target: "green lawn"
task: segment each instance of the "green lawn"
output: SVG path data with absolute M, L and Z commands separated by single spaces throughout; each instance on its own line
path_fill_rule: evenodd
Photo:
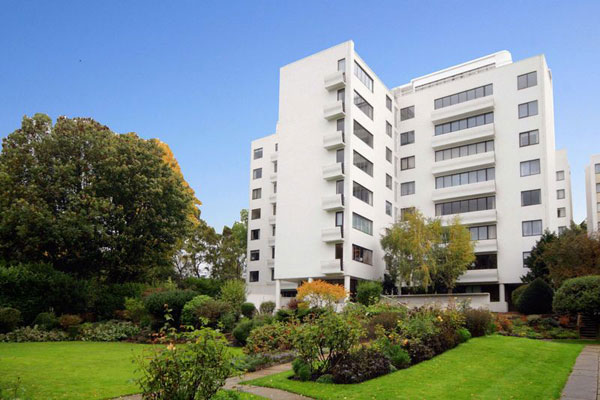
M 520 338 L 496 336 L 471 339 L 472 340 L 431 360 L 419 364 L 410 368 L 359 384 L 345 385 L 322 384 L 289 380 L 290 372 L 283 373 L 251 381 L 245 383 L 282 389 L 319 399 L 487 399 L 507 399 L 546 400 L 559 398 L 574 362 L 584 345 L 576 343 L 558 343 Z
M 64 342 L 53 343 L 0 343 L 0 387 L 4 388 L 13 385 L 19 378 L 27 399 L 102 399 L 140 392 L 134 380 L 137 365 L 131 361 L 149 347 L 148 345 L 125 343 Z M 241 348 L 231 348 L 234 354 L 241 354 Z M 257 397 L 245 397 L 249 399 Z

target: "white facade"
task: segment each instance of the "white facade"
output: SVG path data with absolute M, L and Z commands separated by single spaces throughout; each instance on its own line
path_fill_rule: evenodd
M 523 258 L 545 229 L 555 230 L 568 225 L 572 216 L 569 168 L 565 151 L 555 151 L 551 74 L 542 55 L 513 63 L 509 52 L 504 51 L 421 77 L 394 89 L 389 89 L 354 51 L 354 42 L 348 41 L 283 67 L 280 73 L 279 119 L 275 134 L 252 142 L 251 171 L 262 167 L 262 178 L 251 179 L 249 234 L 260 228 L 260 239 L 248 241 L 248 275 L 251 301 L 275 300 L 281 305 L 280 291 L 290 297 L 295 287 L 304 280 L 318 278 L 343 283 L 350 291 L 359 280 L 382 280 L 385 269 L 380 241 L 381 234 L 405 210 L 415 207 L 428 216 L 452 217 L 451 213 L 459 212 L 463 223 L 473 228 L 473 237 L 477 239 L 478 268 L 469 271 L 461 278 L 458 290 L 469 293 L 490 292 L 492 310 L 507 310 L 509 294 L 524 274 Z M 252 189 L 262 188 L 262 198 L 252 200 Z M 260 218 L 252 219 L 252 209 L 261 209 Z M 254 159 L 254 150 L 263 148 L 262 158 Z M 273 173 L 273 160 L 277 160 L 277 173 Z M 251 261 L 257 249 L 259 260 Z M 272 196 L 275 181 L 278 194 Z
M 590 164 L 586 166 L 585 171 L 586 202 L 587 216 L 587 221 L 588 232 L 592 233 L 596 233 L 600 232 L 600 154 L 596 154 L 591 157 Z

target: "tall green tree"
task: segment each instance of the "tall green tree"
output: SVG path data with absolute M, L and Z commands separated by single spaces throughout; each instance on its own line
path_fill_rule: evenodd
M 0 258 L 10 262 L 42 262 L 52 264 L 55 268 L 84 278 L 95 277 L 111 282 L 146 279 L 166 273 L 172 268 L 171 259 L 178 242 L 188 232 L 190 221 L 189 214 L 196 201 L 183 179 L 163 160 L 165 153 L 156 143 L 142 139 L 134 134 L 116 134 L 92 119 L 60 117 L 53 126 L 49 116 L 37 114 L 32 118 L 24 117 L 20 128 L 3 139 L 0 157 Z
M 212 266 L 216 263 L 218 256 L 218 247 L 220 240 L 220 235 L 216 233 L 215 229 L 207 224 L 203 219 L 199 219 L 192 229 L 188 237 L 184 240 L 180 250 L 176 252 L 173 259 L 176 274 L 181 278 L 190 276 L 195 277 L 202 277 L 208 275 Z
M 246 267 L 247 238 L 248 232 L 248 211 L 244 209 L 240 211 L 240 221 L 236 221 L 230 228 L 225 225 L 219 239 L 217 257 L 211 269 L 211 277 L 215 279 L 227 280 L 230 279 L 240 279 L 245 271 Z
M 543 257 L 544 252 L 547 246 L 556 240 L 557 240 L 557 235 L 553 232 L 546 230 L 531 250 L 530 254 L 525 261 L 525 267 L 530 270 L 525 275 L 521 277 L 522 282 L 527 283 L 533 282 L 535 279 L 539 278 L 543 280 L 547 283 L 551 284 L 550 276 L 548 267 Z

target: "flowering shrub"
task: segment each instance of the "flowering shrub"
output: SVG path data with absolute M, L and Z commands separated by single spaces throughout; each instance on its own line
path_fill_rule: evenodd
M 119 321 L 106 321 L 108 322 L 92 323 L 88 323 L 82 324 L 79 330 L 79 334 L 78 339 L 84 341 L 101 341 L 106 342 L 123 340 L 138 335 L 140 332 L 140 328 L 131 322 Z
M 155 349 L 146 357 L 142 357 L 139 361 L 143 376 L 137 380 L 143 392 L 143 400 L 203 400 L 211 399 L 224 384 L 227 377 L 234 373 L 231 352 L 223 335 L 209 328 L 199 330 L 184 334 L 181 338 L 190 341 L 185 345 L 176 345 L 171 343 L 165 348 Z
M 348 294 L 342 285 L 331 284 L 321 280 L 316 280 L 312 282 L 305 282 L 297 289 L 297 299 L 302 302 L 306 302 L 311 307 L 317 307 L 324 308 L 322 307 L 332 308 L 333 306 L 346 298 Z
M 251 331 L 247 339 L 244 351 L 249 354 L 268 353 L 272 353 L 285 351 L 289 351 L 292 347 L 291 337 L 292 331 L 292 326 L 288 324 L 284 324 L 279 322 L 274 322 L 274 323 L 257 327 Z

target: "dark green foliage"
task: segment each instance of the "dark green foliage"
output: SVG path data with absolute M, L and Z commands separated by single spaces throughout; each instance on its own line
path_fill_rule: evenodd
M 83 323 L 79 329 L 79 333 L 78 340 L 87 341 L 92 341 L 99 342 L 97 341 L 107 342 L 118 341 L 138 335 L 140 331 L 139 327 L 130 322 L 122 321 L 106 321 L 108 322 L 90 323 Z
M 333 375 L 329 374 L 325 374 L 316 379 L 316 383 L 329 384 L 334 383 L 333 380 Z
M 252 318 L 257 311 L 256 308 L 253 303 L 248 302 L 241 304 L 241 311 L 242 315 L 248 318 Z
M 293 370 L 296 378 L 302 381 L 307 381 L 311 379 L 312 375 L 312 369 L 310 365 L 301 359 L 297 357 L 292 363 Z
M 101 284 L 96 280 L 90 280 L 87 286 L 87 311 L 93 313 L 98 320 L 107 320 L 115 318 L 115 311 L 121 311 L 126 309 L 125 304 L 126 298 L 139 298 L 148 285 L 141 283 L 129 282 L 125 283 Z
M 241 400 L 240 394 L 237 392 L 229 390 L 225 391 L 226 390 L 221 390 L 216 393 L 212 398 L 211 396 L 211 400 Z
M 486 335 L 491 324 L 493 319 L 491 314 L 488 310 L 480 309 L 469 309 L 464 312 L 465 320 L 465 326 L 473 337 L 477 337 Z
M 32 326 L 38 326 L 39 329 L 48 331 L 57 328 L 59 324 L 58 319 L 54 313 L 48 312 L 45 312 L 38 314 L 32 323 Z
M 144 304 L 149 313 L 152 315 L 156 322 L 155 326 L 161 326 L 164 324 L 165 304 L 171 310 L 171 314 L 173 318 L 173 322 L 176 327 L 180 326 L 181 322 L 181 313 L 186 303 L 196 296 L 196 293 L 190 290 L 184 290 L 174 289 L 176 290 L 163 291 L 152 293 L 144 298 Z
M 69 313 L 81 313 L 86 311 L 88 302 L 87 285 L 86 281 L 80 281 L 67 274 L 54 270 L 51 266 L 43 264 L 34 264 L 9 266 L 0 264 L 0 304 L 20 309 L 25 324 L 30 324 L 39 313 L 48 311 L 51 309 L 58 314 Z
M 196 296 L 185 304 L 182 310 L 181 319 L 182 324 L 186 325 L 190 325 L 196 327 L 200 327 L 204 323 L 209 322 L 207 321 L 205 322 L 199 321 L 199 313 L 204 305 L 208 302 L 214 300 L 209 296 L 203 295 Z
M 417 363 L 434 358 L 435 354 L 434 350 L 430 347 L 422 343 L 422 341 L 418 339 L 408 339 L 404 348 L 408 353 L 412 362 L 416 364 Z
M 522 294 L 528 286 L 528 284 L 525 284 L 518 287 L 514 290 L 513 291 L 511 295 L 511 298 L 513 305 L 517 306 L 519 302 L 519 300 Z
M 381 282 L 371 281 L 362 281 L 357 285 L 356 299 L 358 302 L 366 306 L 378 303 L 383 289 Z
M 372 348 L 362 346 L 357 350 L 345 355 L 332 369 L 331 373 L 333 377 L 333 382 L 341 384 L 358 383 L 389 373 L 391 369 L 391 364 L 388 358 L 380 352 Z
M 237 324 L 234 329 L 232 333 L 238 343 L 243 346 L 246 345 L 247 340 L 250 334 L 253 329 L 258 327 L 264 325 L 264 321 L 260 319 L 244 319 Z
M 220 294 L 221 286 L 223 285 L 223 281 L 207 278 L 203 278 L 189 277 L 184 279 L 181 283 L 182 289 L 188 289 L 192 290 L 200 295 L 206 295 L 215 298 Z
M 274 318 L 278 321 L 282 322 L 286 322 L 290 320 L 295 314 L 293 310 L 285 309 L 279 309 L 276 313 Z
M 472 336 L 469 330 L 465 328 L 461 328 L 457 331 L 459 342 L 462 343 L 466 342 L 471 339 Z
M 151 279 L 169 274 L 172 252 L 191 226 L 191 213 L 196 212 L 194 195 L 181 176 L 163 158 L 167 155 L 156 141 L 142 139 L 132 133 L 119 135 L 92 119 L 59 117 L 54 125 L 47 115 L 37 114 L 32 118 L 24 117 L 20 128 L 4 138 L 0 158 L 0 258 L 13 263 L 49 263 L 56 269 L 84 279 L 98 278 L 105 282 L 121 282 Z M 33 319 L 38 312 L 48 310 L 38 310 L 29 318 Z
M 537 278 L 528 284 L 527 288 L 523 291 L 516 304 L 518 311 L 524 314 L 541 314 L 550 313 L 552 310 L 553 290 L 543 279 Z
M 22 323 L 21 312 L 17 309 L 9 307 L 4 307 L 0 309 L 0 333 L 7 333 L 12 331 L 18 327 Z
M 276 306 L 275 302 L 271 301 L 267 301 L 260 304 L 259 310 L 261 314 L 269 314 L 269 315 L 273 314 L 274 309 L 275 311 Z
M 550 273 L 549 268 L 543 257 L 545 249 L 549 244 L 557 240 L 558 236 L 553 232 L 546 230 L 531 250 L 531 254 L 525 261 L 525 265 L 530 271 L 520 279 L 525 283 L 528 283 L 540 278 L 544 280 L 548 283 L 550 283 Z
M 383 352 L 385 356 L 389 359 L 393 366 L 397 369 L 401 369 L 408 368 L 411 363 L 411 359 L 409 353 L 403 349 L 401 345 L 389 345 Z
M 575 314 L 579 313 L 593 315 L 600 315 L 600 275 L 590 275 L 566 280 L 556 292 L 553 302 L 554 311 L 558 313 L 566 313 Z

